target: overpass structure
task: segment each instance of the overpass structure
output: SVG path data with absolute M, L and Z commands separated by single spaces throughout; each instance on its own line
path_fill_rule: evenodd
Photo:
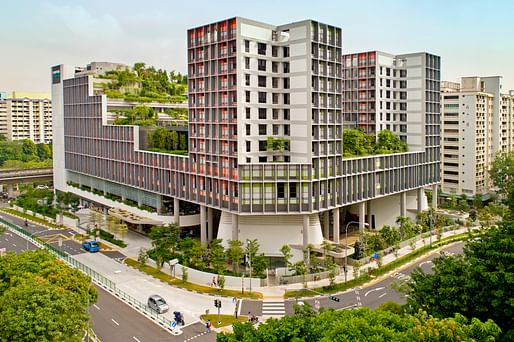
M 6 185 L 13 184 L 26 183 L 38 181 L 53 181 L 53 168 L 35 168 L 33 169 L 12 169 L 0 170 L 0 185 Z

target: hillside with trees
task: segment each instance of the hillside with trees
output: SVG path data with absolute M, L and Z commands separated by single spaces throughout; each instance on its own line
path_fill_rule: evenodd
M 5 169 L 30 168 L 45 167 L 52 167 L 52 145 L 41 143 L 36 144 L 32 141 L 28 139 L 13 141 L 7 141 L 3 135 L 0 135 L 0 168 Z

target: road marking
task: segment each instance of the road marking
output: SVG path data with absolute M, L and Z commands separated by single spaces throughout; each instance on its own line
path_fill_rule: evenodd
M 375 288 L 368 291 L 364 294 L 364 295 L 366 298 L 368 294 L 369 295 L 371 292 L 378 291 L 385 289 L 385 287 L 377 287 L 379 288 Z
M 378 298 L 381 298 L 385 296 L 386 295 L 388 294 L 386 293 L 381 294 Z
M 119 326 L 119 323 L 117 322 L 113 319 L 111 319 L 115 324 Z
M 204 332 L 203 332 L 199 334 L 193 336 L 189 338 L 184 340 L 184 342 L 187 342 L 193 340 L 206 334 L 208 334 L 208 332 L 206 331 Z
M 12 243 L 13 246 L 16 247 L 16 244 Z
M 102 310 L 95 304 L 92 305 L 98 310 Z
M 343 310 L 348 309 L 358 306 L 357 304 L 353 304 L 342 308 L 340 309 Z
M 133 339 L 137 342 L 141 342 L 139 339 L 134 336 L 133 335 Z

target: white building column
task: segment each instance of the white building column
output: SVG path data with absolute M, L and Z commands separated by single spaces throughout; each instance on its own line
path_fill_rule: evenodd
M 324 239 L 329 240 L 329 220 L 330 210 L 329 212 L 328 210 L 323 213 L 323 234 Z
M 422 189 L 421 187 L 417 189 L 417 212 L 421 212 L 422 210 L 422 204 L 423 188 Z
M 433 184 L 432 187 L 432 207 L 435 209 L 437 209 L 438 205 L 438 184 Z
M 370 229 L 374 228 L 372 226 L 372 219 L 371 204 L 371 200 L 367 201 L 366 210 L 367 208 L 367 218 L 368 228 Z
M 237 240 L 239 239 L 238 235 L 238 215 L 236 214 L 232 214 L 232 240 Z
M 406 217 L 406 198 L 407 196 L 405 191 L 400 193 L 400 216 L 405 217 Z
M 180 201 L 178 198 L 174 198 L 173 207 L 173 211 L 174 221 L 179 227 L 180 225 Z
M 206 228 L 206 207 L 202 205 L 200 207 L 200 236 L 201 244 L 204 245 L 207 243 Z
M 339 212 L 339 208 L 336 208 L 332 210 L 333 218 L 333 242 L 337 244 L 341 243 L 340 242 L 340 223 Z
M 361 202 L 358 204 L 359 210 L 359 228 L 360 240 L 361 244 L 363 242 L 364 228 L 366 209 L 366 202 Z
M 306 248 L 309 243 L 309 232 L 310 220 L 309 215 L 303 215 L 303 228 L 302 232 L 303 238 L 303 247 Z
M 210 242 L 213 240 L 213 209 L 209 207 L 207 209 L 207 241 Z

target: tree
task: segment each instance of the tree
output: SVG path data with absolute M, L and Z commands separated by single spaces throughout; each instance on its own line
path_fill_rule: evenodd
M 252 269 L 254 274 L 258 276 L 260 276 L 264 275 L 264 272 L 268 266 L 267 257 L 262 254 L 258 255 L 253 258 L 252 259 Z
M 222 245 L 222 239 L 215 239 L 210 242 L 208 252 L 209 250 L 209 258 L 211 266 L 217 274 L 223 274 L 225 270 L 225 251 Z
M 331 258 L 327 260 L 327 256 L 329 252 L 333 250 L 333 246 L 331 242 L 327 240 L 323 240 L 321 247 L 323 251 L 323 255 L 325 264 L 325 267 L 329 267 L 327 266 L 332 262 Z
M 514 212 L 514 152 L 507 153 L 501 153 L 496 155 L 494 160 L 489 171 L 490 176 L 492 181 L 498 192 L 501 196 L 505 204 L 509 206 L 511 212 Z
M 81 341 L 88 319 L 87 303 L 92 304 L 97 301 L 97 293 L 94 286 L 90 286 L 91 282 L 90 278 L 79 271 L 71 268 L 46 252 L 38 250 L 26 252 L 21 254 L 9 253 L 0 259 L 0 334 L 2 341 Z
M 502 221 L 496 226 L 491 227 L 484 232 L 479 239 L 472 240 L 466 245 L 463 256 L 442 257 L 434 260 L 433 274 L 425 274 L 422 270 L 418 269 L 412 273 L 412 280 L 408 292 L 409 296 L 408 303 L 413 310 L 420 308 L 437 317 L 448 317 L 458 313 L 462 314 L 467 317 L 476 317 L 481 320 L 492 319 L 501 327 L 506 336 L 514 337 L 514 324 L 512 320 L 514 313 L 514 245 L 513 241 L 514 231 L 514 221 Z
M 231 263 L 234 272 L 239 272 L 239 266 L 242 262 L 244 254 L 243 244 L 241 241 L 237 240 L 229 240 L 228 242 L 229 246 L 226 252 L 227 257 Z
M 226 282 L 224 275 L 220 274 L 218 274 L 217 279 L 217 283 L 219 287 L 220 290 L 223 290 L 225 286 L 225 282 Z
M 179 150 L 184 150 L 184 151 L 188 149 L 187 138 L 188 137 L 184 134 L 179 134 Z
M 445 319 L 438 319 L 421 312 L 411 315 L 402 315 L 386 310 L 373 310 L 366 308 L 361 308 L 353 310 L 323 310 L 318 314 L 306 303 L 301 306 L 296 306 L 294 315 L 278 319 L 270 319 L 256 328 L 250 323 L 234 323 L 233 333 L 220 333 L 217 337 L 218 342 L 247 341 L 263 342 L 273 341 L 414 341 L 493 341 L 500 335 L 500 330 L 494 322 L 488 321 L 484 323 L 476 319 L 469 320 L 461 315 Z
M 389 247 L 393 246 L 400 242 L 400 235 L 399 231 L 395 228 L 387 225 L 384 225 L 380 231 L 380 234 L 387 245 Z
M 373 146 L 374 138 L 371 134 L 366 134 L 363 129 L 343 129 L 343 156 L 348 157 L 367 155 L 371 154 L 373 151 Z
M 174 223 L 167 226 L 160 226 L 152 227 L 149 235 L 152 241 L 153 248 L 147 251 L 148 255 L 154 259 L 159 269 L 162 268 L 163 264 L 177 256 L 178 246 L 180 239 L 180 227 Z
M 407 152 L 408 148 L 406 142 L 402 141 L 399 136 L 389 130 L 385 129 L 386 130 L 381 130 L 378 134 L 378 136 L 374 151 L 375 154 L 381 154 L 396 153 Z
M 151 145 L 153 148 L 164 149 L 166 148 L 165 144 L 166 136 L 169 132 L 164 128 L 158 128 L 150 134 L 150 141 Z
M 178 150 L 179 144 L 179 140 L 178 133 L 175 131 L 171 131 L 170 134 L 170 139 L 171 145 L 169 149 L 172 150 Z
M 204 249 L 201 244 L 198 240 L 188 237 L 180 241 L 180 249 L 182 252 L 182 259 L 184 264 L 197 269 L 201 269 L 205 267 L 203 260 Z
M 42 161 L 53 158 L 52 157 L 52 152 L 48 144 L 40 143 L 36 145 L 36 152 L 39 159 L 40 160 Z
M 0 133 L 0 141 L 7 141 L 7 137 L 3 134 Z
M 406 239 L 408 239 L 415 236 L 416 235 L 420 232 L 420 227 L 413 223 L 411 219 L 408 217 L 400 216 L 396 218 L 396 223 L 399 227 L 399 231 L 400 235 L 402 241 Z
M 290 261 L 293 255 L 292 254 L 291 248 L 290 246 L 286 244 L 287 245 L 283 245 L 280 250 L 283 255 L 286 268 L 291 266 Z
M 22 149 L 23 153 L 27 156 L 28 160 L 31 160 L 35 158 L 36 156 L 37 151 L 36 150 L 36 146 L 34 142 L 28 139 L 24 139 L 22 143 Z

